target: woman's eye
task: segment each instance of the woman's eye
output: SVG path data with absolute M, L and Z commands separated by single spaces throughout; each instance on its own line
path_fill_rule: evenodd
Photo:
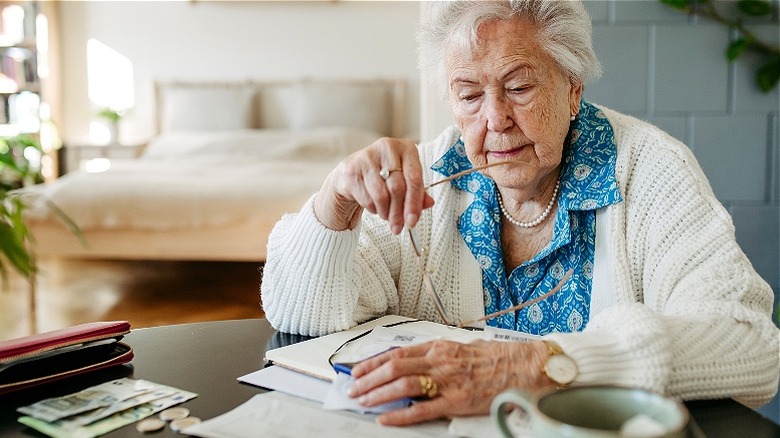
M 461 96 L 461 100 L 465 101 L 466 102 L 471 102 L 477 99 L 478 99 L 479 95 L 475 94 L 468 94 L 470 95 L 465 95 Z
M 510 88 L 510 91 L 516 93 L 521 93 L 528 90 L 530 88 L 527 86 L 517 86 L 519 87 L 514 87 Z

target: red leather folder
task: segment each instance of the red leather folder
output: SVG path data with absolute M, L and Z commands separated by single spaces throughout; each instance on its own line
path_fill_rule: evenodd
M 88 323 L 53 331 L 0 342 L 0 394 L 96 370 L 126 363 L 133 359 L 133 351 L 130 346 L 119 341 L 130 332 L 130 323 L 126 321 Z

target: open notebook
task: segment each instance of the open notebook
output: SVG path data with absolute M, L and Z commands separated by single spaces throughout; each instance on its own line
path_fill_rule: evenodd
M 323 380 L 332 381 L 337 377 L 328 360 L 333 353 L 345 343 L 362 334 L 370 331 L 377 326 L 386 326 L 408 321 L 402 325 L 403 330 L 407 332 L 465 343 L 484 338 L 482 332 L 452 327 L 427 321 L 417 321 L 411 318 L 394 315 L 389 315 L 365 323 L 348 330 L 339 332 L 291 345 L 267 351 L 264 358 L 276 365 L 291 369 Z

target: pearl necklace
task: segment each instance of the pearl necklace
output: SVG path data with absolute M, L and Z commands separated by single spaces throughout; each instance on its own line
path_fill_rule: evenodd
M 547 218 L 551 211 L 557 196 L 560 185 L 560 180 L 557 181 L 552 197 L 543 213 L 534 220 L 529 222 L 522 222 L 517 220 L 510 215 L 505 208 L 500 192 L 497 190 L 499 206 L 502 213 L 509 222 L 516 226 L 523 228 L 532 228 L 538 225 Z

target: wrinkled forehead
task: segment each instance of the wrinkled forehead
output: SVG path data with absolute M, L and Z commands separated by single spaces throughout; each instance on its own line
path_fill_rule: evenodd
M 468 34 L 474 38 L 452 38 L 452 42 L 448 47 L 446 59 L 446 69 L 449 82 L 453 79 L 452 75 L 464 68 L 468 70 L 476 69 L 477 71 L 498 70 L 492 72 L 501 75 L 504 69 L 516 70 L 520 65 L 531 66 L 539 70 L 549 71 L 559 67 L 538 41 L 538 27 L 525 19 L 502 19 L 485 21 L 477 28 L 475 33 Z
M 471 25 L 462 22 L 448 38 L 446 54 L 448 64 L 455 59 L 474 59 L 499 47 L 517 51 L 519 56 L 542 49 L 539 39 L 539 28 L 529 20 L 522 17 L 516 16 L 508 18 L 486 18 Z

